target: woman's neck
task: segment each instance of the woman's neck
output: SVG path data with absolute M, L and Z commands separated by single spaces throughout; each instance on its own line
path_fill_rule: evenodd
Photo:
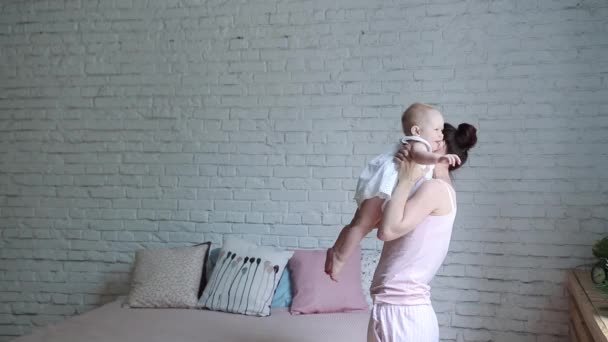
M 450 177 L 449 168 L 447 164 L 445 166 L 441 164 L 437 164 L 434 169 L 434 178 L 436 179 L 440 179 L 446 182 L 452 186 L 452 182 Z

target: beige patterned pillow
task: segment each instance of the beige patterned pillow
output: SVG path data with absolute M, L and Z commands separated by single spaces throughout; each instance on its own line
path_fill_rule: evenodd
M 199 290 L 203 285 L 200 280 L 204 280 L 204 268 L 209 249 L 211 243 L 205 243 L 198 246 L 137 251 L 130 292 L 128 298 L 128 306 L 136 308 L 148 307 L 165 308 L 191 308 L 196 307 L 199 298 Z

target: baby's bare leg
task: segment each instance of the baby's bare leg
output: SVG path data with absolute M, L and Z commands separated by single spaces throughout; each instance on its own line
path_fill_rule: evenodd
M 375 197 L 364 201 L 356 212 L 350 224 L 344 227 L 341 231 L 333 247 L 327 250 L 325 266 L 325 272 L 335 281 L 337 281 L 337 277 L 346 261 L 363 238 L 378 225 L 382 217 L 382 212 L 381 208 L 384 200 L 377 197 Z

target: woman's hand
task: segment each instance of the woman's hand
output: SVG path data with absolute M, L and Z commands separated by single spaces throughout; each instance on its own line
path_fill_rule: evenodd
M 398 177 L 400 182 L 408 181 L 413 183 L 417 181 L 424 175 L 423 168 L 421 167 L 411 159 L 410 152 L 410 148 L 407 144 L 396 153 L 395 158 L 398 165 Z

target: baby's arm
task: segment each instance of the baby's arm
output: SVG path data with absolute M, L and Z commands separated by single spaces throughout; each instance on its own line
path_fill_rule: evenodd
M 422 142 L 412 141 L 407 143 L 411 145 L 410 153 L 412 160 L 419 164 L 424 165 L 432 165 L 437 163 L 442 162 L 446 163 L 450 165 L 460 164 L 461 162 L 460 158 L 457 155 L 451 154 L 442 155 L 428 151 L 426 147 Z
M 441 155 L 428 151 L 425 144 L 417 141 L 409 141 L 408 144 L 411 145 L 410 154 L 412 158 L 417 164 L 426 165 L 430 165 L 438 163 Z

